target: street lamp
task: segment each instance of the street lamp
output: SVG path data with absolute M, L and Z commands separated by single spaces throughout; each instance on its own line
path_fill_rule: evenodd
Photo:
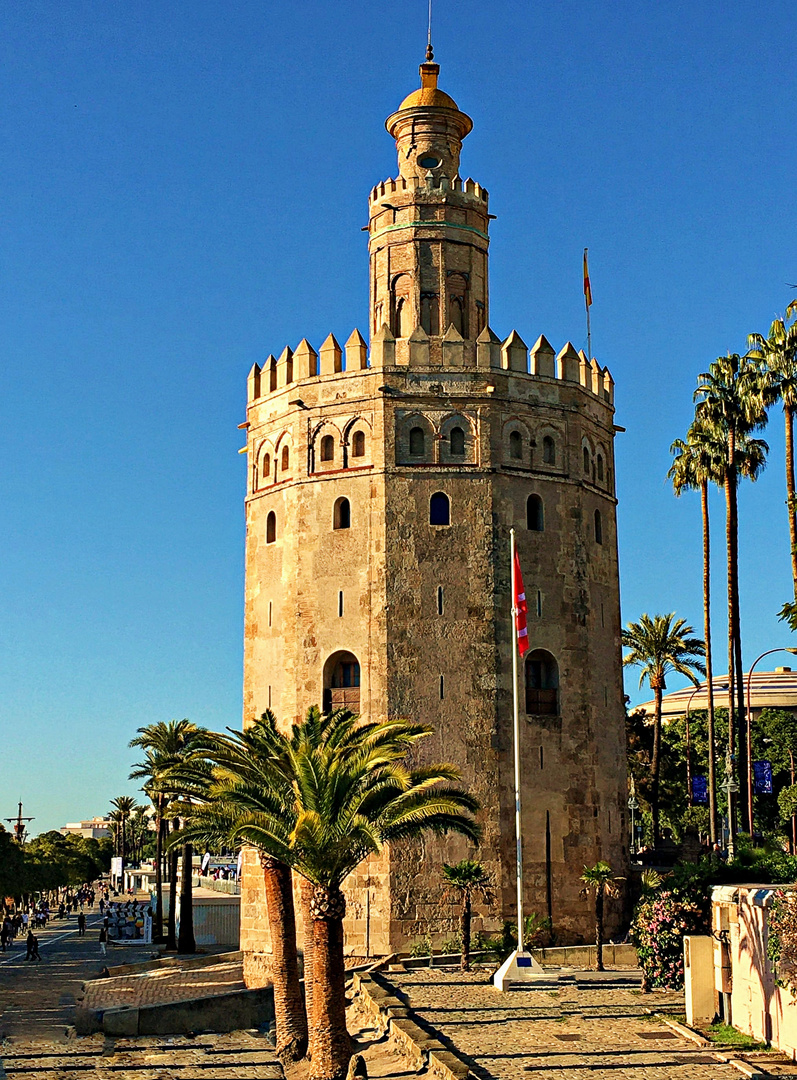
M 797 656 L 797 648 L 780 647 L 766 651 L 756 658 L 748 671 L 747 684 L 746 715 L 746 727 L 747 743 L 746 752 L 748 811 L 748 821 L 750 836 L 753 837 L 754 829 L 753 794 L 753 780 L 751 734 L 751 682 L 753 670 L 761 659 L 771 654 L 784 651 Z
M 631 816 L 631 855 L 636 854 L 635 813 L 639 808 L 639 803 L 636 796 L 634 778 L 632 775 L 630 785 L 630 795 L 628 801 L 628 805 Z

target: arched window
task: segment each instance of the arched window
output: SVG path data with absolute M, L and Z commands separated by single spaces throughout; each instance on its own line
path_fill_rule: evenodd
M 449 304 L 449 321 L 463 337 L 464 335 L 464 323 L 463 300 L 459 297 L 451 297 Z
M 326 435 L 322 437 L 321 444 L 321 461 L 334 461 L 334 439 L 332 435 Z
M 440 491 L 431 496 L 430 503 L 430 514 L 429 519 L 430 525 L 442 526 L 446 526 L 450 525 L 450 502 L 448 496 Z
M 270 511 L 267 516 L 266 525 L 266 543 L 270 544 L 276 541 L 276 515 L 274 511 Z
M 365 434 L 361 431 L 356 431 L 353 436 L 352 441 L 352 457 L 363 457 L 365 454 Z
M 409 453 L 413 456 L 423 456 L 425 452 L 425 434 L 423 428 L 416 426 L 411 429 L 409 435 Z
M 360 666 L 355 656 L 349 652 L 339 652 L 332 655 L 325 664 L 323 680 L 324 684 L 323 705 L 326 712 L 340 708 L 358 712 L 360 707 Z
M 522 443 L 522 437 L 519 431 L 511 431 L 509 438 L 509 446 L 510 458 L 515 459 L 522 459 L 523 452 Z
M 602 455 L 598 453 L 597 458 L 597 477 L 599 482 L 603 482 L 604 478 L 604 463 Z
M 554 439 L 550 436 L 545 436 L 543 440 L 543 463 L 554 465 L 556 461 L 556 451 Z
M 450 452 L 452 456 L 457 456 L 464 457 L 465 453 L 465 431 L 460 427 L 453 427 L 450 432 Z
M 437 294 L 429 293 L 421 293 L 421 326 L 429 336 L 439 334 L 439 303 Z
M 601 544 L 603 543 L 602 523 L 602 519 L 600 511 L 596 509 L 594 513 L 594 525 L 595 539 L 596 543 Z
M 262 462 L 261 483 L 266 484 L 270 482 L 271 462 L 270 454 L 266 453 L 263 457 Z
M 342 497 L 337 499 L 334 505 L 333 516 L 333 528 L 336 530 L 345 529 L 349 529 L 351 524 L 351 511 L 349 499 Z
M 527 529 L 531 531 L 537 531 L 542 532 L 544 529 L 544 522 L 543 503 L 541 497 L 536 494 L 531 494 L 527 500 L 526 509 Z
M 411 321 L 411 312 L 409 300 L 401 298 L 397 301 L 396 314 L 396 322 L 397 332 L 395 336 L 399 338 L 404 338 L 409 337 L 412 332 Z
M 281 469 L 283 473 L 289 471 L 290 460 L 290 456 L 289 447 L 285 445 L 282 450 L 281 459 Z
M 526 714 L 531 715 L 559 715 L 559 689 L 558 666 L 553 656 L 544 650 L 534 650 L 526 657 L 525 666 Z
M 588 476 L 590 475 L 591 470 L 590 453 L 588 447 L 584 446 L 583 449 L 583 464 L 584 474 Z

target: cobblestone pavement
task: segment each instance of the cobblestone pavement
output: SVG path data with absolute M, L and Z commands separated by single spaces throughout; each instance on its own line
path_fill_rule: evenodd
M 502 994 L 491 985 L 487 971 L 461 972 L 419 969 L 402 973 L 390 972 L 385 978 L 423 1020 L 437 1030 L 442 1040 L 468 1061 L 479 1080 L 659 1080 L 740 1080 L 740 1074 L 733 1066 L 721 1062 L 643 1012 L 644 1008 L 681 1011 L 682 994 L 642 995 L 633 988 L 639 979 L 624 973 L 608 973 L 604 980 L 591 973 L 568 973 L 538 989 L 518 989 Z
M 97 980 L 86 985 L 83 1006 L 88 1009 L 101 1009 L 126 1006 L 136 1007 L 153 1004 L 162 1004 L 225 993 L 246 988 L 243 979 L 242 962 L 240 960 L 186 970 L 171 968 Z
M 8 1080 L 65 1080 L 85 1075 L 97 1080 L 220 1080 L 282 1080 L 282 1070 L 273 1050 L 263 1038 L 249 1032 L 234 1032 L 229 1034 L 197 1036 L 194 1040 L 184 1036 L 166 1037 L 141 1037 L 134 1039 L 113 1039 L 98 1035 L 58 1042 L 9 1038 L 3 1043 L 2 1060 Z
M 18 939 L 10 951 L 0 954 L 0 1036 L 13 1035 L 34 1038 L 60 1035 L 71 1022 L 75 1001 L 80 994 L 83 981 L 97 976 L 106 964 L 134 962 L 151 958 L 153 953 L 152 946 L 109 946 L 107 959 L 101 955 L 98 936 L 101 917 L 96 910 L 87 912 L 87 930 L 84 937 L 78 936 L 76 918 L 52 921 L 46 930 L 38 932 L 42 960 L 27 962 L 24 939 Z

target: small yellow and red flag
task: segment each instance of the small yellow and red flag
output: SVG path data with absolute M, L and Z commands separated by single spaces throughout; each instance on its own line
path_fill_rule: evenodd
M 593 301 L 590 281 L 588 267 L 588 249 L 585 247 L 583 258 L 583 283 L 585 302 L 587 309 L 592 305 Z

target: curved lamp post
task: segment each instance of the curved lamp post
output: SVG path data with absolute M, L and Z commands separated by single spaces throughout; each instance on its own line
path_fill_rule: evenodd
M 747 741 L 746 754 L 748 810 L 748 822 L 751 839 L 754 831 L 753 790 L 752 750 L 751 741 L 751 682 L 753 670 L 761 659 L 771 654 L 784 651 L 797 656 L 797 648 L 785 647 L 781 647 L 768 650 L 758 656 L 749 669 L 747 679 L 746 716 L 746 727 Z
M 630 785 L 630 793 L 628 801 L 628 805 L 631 817 L 631 855 L 636 855 L 636 834 L 635 813 L 639 808 L 639 803 L 636 796 L 634 776 L 632 774 Z

